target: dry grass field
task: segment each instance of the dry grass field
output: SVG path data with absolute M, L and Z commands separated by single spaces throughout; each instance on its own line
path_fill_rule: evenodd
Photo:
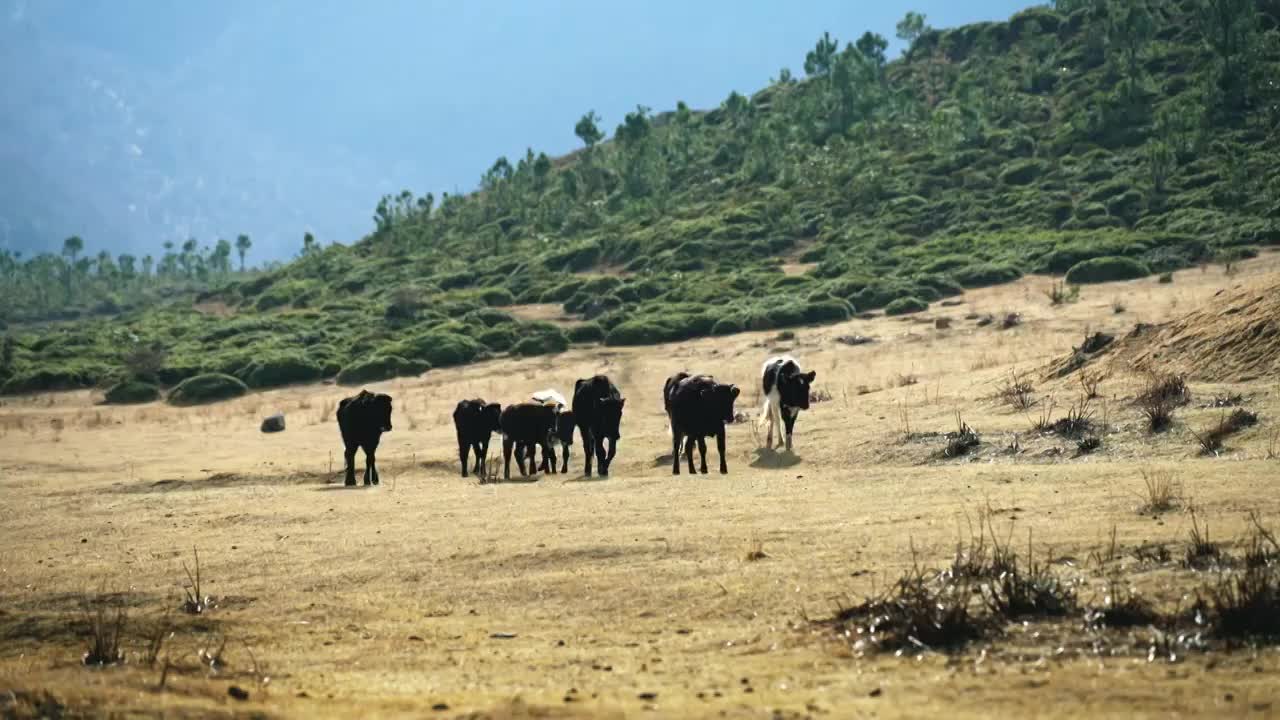
M 645 348 L 590 348 L 550 358 L 495 361 L 369 386 L 395 396 L 394 430 L 382 439 L 380 488 L 343 488 L 335 405 L 359 388 L 299 386 L 199 408 L 99 406 L 88 392 L 3 399 L 0 427 L 0 716 L 587 717 L 1269 716 L 1280 714 L 1280 653 L 1273 644 L 1219 641 L 1210 629 L 1098 628 L 1084 618 L 1117 588 L 1131 588 L 1168 616 L 1191 607 L 1200 591 L 1225 577 L 1219 561 L 1198 570 L 1183 563 L 1193 525 L 1241 565 L 1253 520 L 1280 533 L 1280 380 L 1271 372 L 1241 383 L 1200 371 L 1187 377 L 1192 402 L 1177 408 L 1167 431 L 1151 434 L 1135 401 L 1149 379 L 1120 353 L 1085 367 L 1098 384 L 1085 413 L 1101 446 L 1085 453 L 1077 439 L 1031 429 L 1079 409 L 1080 372 L 1048 380 L 1045 371 L 1096 330 L 1122 338 L 1137 325 L 1215 309 L 1219 290 L 1270 288 L 1280 282 L 1280 255 L 1266 254 L 1225 274 L 1221 266 L 1180 272 L 1169 285 L 1147 280 L 1083 287 L 1077 301 L 1052 306 L 1046 277 L 968 293 L 958 303 L 903 318 L 878 317 L 788 334 L 760 333 Z M 1030 563 L 1029 553 L 1076 595 L 1081 610 L 1061 617 L 1009 619 L 961 648 L 882 652 L 822 621 L 890 587 L 910 568 L 945 569 L 982 529 Z M 457 399 L 478 396 L 505 404 L 597 372 L 608 373 L 628 398 L 618 456 L 609 479 L 582 479 L 580 446 L 570 474 L 487 485 L 460 477 L 450 415 Z M 820 401 L 798 419 L 794 457 L 760 451 L 762 433 L 747 421 L 730 426 L 728 475 L 704 475 L 672 477 L 660 388 L 678 369 L 707 372 L 742 386 L 739 411 L 759 414 L 759 364 L 784 349 L 816 372 Z M 1206 406 L 1235 394 L 1259 422 L 1227 436 L 1218 454 L 1202 455 L 1198 440 L 1230 410 Z M 88 669 L 82 662 L 100 611 L 109 636 L 123 607 L 122 664 Z M 197 615 L 182 608 L 196 549 L 209 608 Z M 1150 496 L 1144 479 L 1171 485 L 1171 509 L 1138 513 Z M 972 427 L 981 442 L 953 459 L 945 452 L 959 422 Z M 1031 383 L 1025 411 L 999 396 L 1012 377 Z M 287 432 L 260 434 L 260 418 L 279 410 L 287 415 Z M 837 341 L 855 334 L 875 339 L 856 346 Z

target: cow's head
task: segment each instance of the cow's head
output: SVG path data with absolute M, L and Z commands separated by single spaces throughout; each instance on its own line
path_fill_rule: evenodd
M 376 394 L 373 399 L 373 405 L 375 409 L 374 416 L 379 422 L 381 431 L 388 432 L 392 430 L 392 423 L 391 419 L 392 411 L 392 399 L 390 395 L 384 394 Z
M 502 409 L 501 403 L 484 403 L 480 410 L 481 425 L 483 429 L 492 432 L 501 432 L 501 425 L 500 420 Z
M 810 372 L 784 376 L 779 379 L 778 388 L 783 406 L 803 409 L 808 409 L 810 405 L 810 387 L 816 376 L 816 372 Z
M 713 416 L 720 419 L 727 424 L 733 423 L 735 415 L 734 408 L 734 403 L 740 393 L 740 389 L 736 385 L 716 383 L 712 386 L 701 391 L 701 398 L 704 405 Z
M 601 398 L 597 404 L 600 432 L 601 436 L 611 438 L 615 440 L 620 437 L 620 423 L 625 402 L 625 398 Z

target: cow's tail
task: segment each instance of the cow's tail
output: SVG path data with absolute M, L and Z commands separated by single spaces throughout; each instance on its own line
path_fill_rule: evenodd
M 762 425 L 768 420 L 771 410 L 771 401 L 768 395 L 766 395 L 763 404 L 761 412 L 757 420 L 757 425 Z

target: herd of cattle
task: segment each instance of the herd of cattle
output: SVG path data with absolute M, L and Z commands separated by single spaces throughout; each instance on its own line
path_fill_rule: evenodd
M 471 471 L 484 478 L 489 444 L 494 432 L 502 435 L 505 479 L 510 479 L 510 464 L 514 453 L 520 474 L 567 472 L 575 428 L 581 438 L 585 460 L 584 475 L 591 477 L 593 458 L 601 476 L 607 476 L 617 450 L 625 398 L 606 375 L 576 381 L 571 402 L 554 389 L 533 393 L 530 400 L 505 407 L 479 399 L 460 400 L 453 414 L 463 478 L 468 475 L 469 455 L 475 454 Z M 690 473 L 707 473 L 706 438 L 715 436 L 721 473 L 727 473 L 725 426 L 735 421 L 734 404 L 740 393 L 738 386 L 718 382 L 714 377 L 680 372 L 667 379 L 662 392 L 671 433 L 673 474 L 680 474 L 680 456 L 683 449 Z M 379 481 L 374 456 L 382 433 L 391 431 L 392 397 L 365 391 L 341 401 L 336 414 L 345 447 L 345 485 L 356 485 L 354 460 L 357 449 L 363 449 L 366 459 L 364 485 L 377 485 Z M 768 359 L 762 367 L 761 380 L 765 402 L 762 416 L 768 421 L 766 446 L 772 448 L 775 426 L 788 451 L 792 449 L 792 435 L 798 412 L 809 407 L 811 386 L 817 373 L 802 371 L 798 362 L 788 355 Z M 695 445 L 701 455 L 700 469 L 695 471 L 693 455 Z M 536 449 L 542 448 L 542 465 L 536 464 Z

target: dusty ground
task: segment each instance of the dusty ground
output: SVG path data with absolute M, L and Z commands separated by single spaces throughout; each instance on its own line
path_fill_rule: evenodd
M 1052 556 L 1086 603 L 1099 601 L 1105 573 L 1117 572 L 1168 610 L 1186 602 L 1211 573 L 1137 563 L 1130 551 L 1143 543 L 1166 542 L 1177 557 L 1191 525 L 1190 513 L 1139 516 L 1144 471 L 1171 471 L 1213 538 L 1232 548 L 1247 530 L 1249 510 L 1280 528 L 1275 431 L 1280 404 L 1276 377 L 1239 385 L 1190 382 L 1196 399 L 1159 438 L 1146 435 L 1129 400 L 1143 380 L 1119 367 L 1102 384 L 1092 410 L 1107 427 L 1098 452 L 1077 458 L 1073 443 L 1031 434 L 1030 423 L 1052 403 L 1058 415 L 1081 394 L 1076 379 L 1045 382 L 1033 372 L 1080 343 L 1087 330 L 1124 331 L 1206 306 L 1222 287 L 1275 280 L 1280 257 L 1269 253 L 1227 278 L 1221 268 L 1181 272 L 1169 286 L 1147 280 L 1083 288 L 1079 302 L 1052 308 L 1043 277 L 982 291 L 910 319 L 879 318 L 796 332 L 791 340 L 764 333 L 638 349 L 586 349 L 547 359 L 493 362 L 370 387 L 395 395 L 395 430 L 382 442 L 382 487 L 347 489 L 336 483 L 342 457 L 333 407 L 351 388 L 300 386 L 202 408 L 98 407 L 90 392 L 3 400 L 0 422 L 0 714 L 159 714 L 191 716 L 258 712 L 278 716 L 707 717 L 804 717 L 1273 715 L 1280 712 L 1280 653 L 1274 648 L 1197 652 L 1148 663 L 1149 631 L 1090 631 L 1075 621 L 1019 624 L 958 654 L 862 655 L 811 622 L 895 579 L 913 561 L 942 568 L 984 508 L 999 531 Z M 484 484 L 459 477 L 449 413 L 463 396 L 511 402 L 595 372 L 608 372 L 629 398 L 619 454 L 610 479 L 583 481 L 578 451 L 570 474 L 526 483 Z M 795 459 L 760 454 L 750 423 L 730 427 L 730 475 L 671 477 L 660 393 L 665 376 L 680 369 L 709 372 L 743 386 L 740 410 L 757 413 L 759 364 L 784 347 L 818 373 L 817 387 L 831 395 L 799 419 Z M 125 666 L 90 671 L 79 664 L 89 636 L 84 613 L 104 593 L 129 605 Z M 1222 457 L 1199 457 L 1193 432 L 1220 417 L 1202 402 L 1236 391 L 1261 423 L 1229 439 Z M 958 413 L 983 436 L 975 460 L 936 458 Z M 1039 403 L 1025 414 L 992 398 L 1002 379 L 1032 371 Z M 202 617 L 179 612 L 194 547 L 199 549 L 204 590 L 218 605 Z M 169 612 L 170 630 L 155 667 L 145 663 L 146 635 Z M 1023 315 L 1015 328 L 980 327 L 966 314 Z M 279 409 L 289 418 L 286 433 L 261 435 L 259 419 Z M 853 347 L 834 340 L 854 333 L 877 341 Z M 225 642 L 220 666 L 198 657 Z M 227 696 L 232 684 L 250 693 L 243 702 Z

